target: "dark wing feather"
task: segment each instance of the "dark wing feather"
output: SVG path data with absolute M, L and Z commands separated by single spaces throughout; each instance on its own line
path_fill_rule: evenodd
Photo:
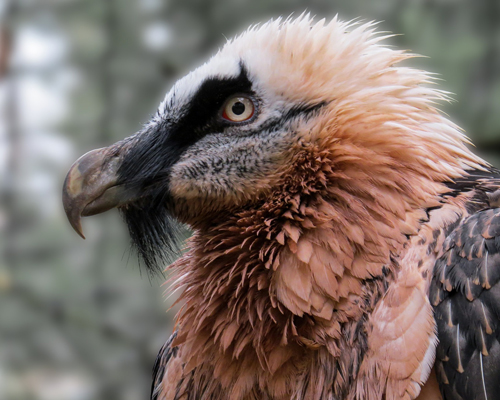
M 165 374 L 167 366 L 171 359 L 177 357 L 178 349 L 177 347 L 172 347 L 171 345 L 177 334 L 177 332 L 174 332 L 160 350 L 156 359 L 153 369 L 153 377 L 150 400 L 162 400 L 158 397 L 161 390 L 161 384 Z
M 436 358 L 436 370 L 440 388 L 445 400 L 491 400 L 500 399 L 500 208 L 481 211 L 463 220 L 451 233 L 445 242 L 444 254 L 436 263 L 429 296 L 434 308 L 439 340 Z

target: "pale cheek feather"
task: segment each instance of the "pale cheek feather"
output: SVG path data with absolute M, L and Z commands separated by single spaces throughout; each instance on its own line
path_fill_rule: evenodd
M 293 131 L 289 134 L 279 135 L 272 137 L 267 137 L 267 141 L 255 136 L 235 138 L 225 136 L 224 143 L 212 143 L 218 140 L 214 136 L 202 141 L 184 154 L 181 160 L 172 168 L 170 182 L 170 189 L 174 197 L 187 199 L 206 198 L 217 200 L 221 205 L 236 204 L 261 197 L 260 195 L 270 191 L 279 182 L 279 171 L 282 166 L 287 163 L 287 151 L 290 147 L 289 143 L 292 139 Z

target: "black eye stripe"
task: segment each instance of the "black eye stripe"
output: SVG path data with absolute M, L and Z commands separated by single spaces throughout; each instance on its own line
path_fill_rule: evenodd
M 187 111 L 177 124 L 175 129 L 179 135 L 185 136 L 186 141 L 190 139 L 194 141 L 198 140 L 206 134 L 222 130 L 226 125 L 222 122 L 217 120 L 220 110 L 229 97 L 238 93 L 245 94 L 250 96 L 254 94 L 252 90 L 252 84 L 248 77 L 247 71 L 244 65 L 240 63 L 241 72 L 238 76 L 231 78 L 212 77 L 205 80 L 187 106 Z M 188 138 L 191 134 L 193 138 Z

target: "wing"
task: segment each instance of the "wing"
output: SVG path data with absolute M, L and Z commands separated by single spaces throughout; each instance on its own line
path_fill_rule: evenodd
M 176 332 L 174 332 L 160 350 L 156 359 L 153 369 L 153 379 L 150 400 L 162 400 L 166 398 L 166 391 L 169 389 L 165 387 L 164 380 L 167 373 L 167 369 L 170 369 L 170 364 L 174 362 L 178 355 L 178 348 L 171 345 L 176 336 Z
M 436 373 L 444 400 L 489 400 L 500 399 L 500 224 L 500 208 L 481 211 L 464 219 L 450 234 L 444 244 L 444 254 L 436 263 L 429 296 L 434 308 L 438 331 L 439 342 L 436 355 Z

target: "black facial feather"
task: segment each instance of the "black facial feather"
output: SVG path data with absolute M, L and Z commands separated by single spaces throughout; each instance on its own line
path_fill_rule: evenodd
M 172 261 L 179 252 L 176 240 L 179 230 L 178 226 L 168 207 L 171 197 L 169 190 L 169 183 L 171 167 L 178 162 L 185 150 L 207 134 L 220 132 L 230 124 L 220 120 L 219 111 L 228 97 L 240 93 L 252 95 L 251 84 L 245 68 L 241 63 L 241 71 L 238 76 L 230 78 L 213 77 L 206 80 L 186 106 L 186 112 L 177 120 L 168 114 L 180 113 L 174 110 L 166 110 L 164 120 L 157 124 L 148 126 L 142 131 L 123 142 L 123 148 L 129 147 L 118 172 L 119 181 L 129 187 L 144 193 L 143 197 L 136 203 L 123 207 L 121 211 L 129 230 L 133 246 L 149 271 L 154 272 L 159 270 L 161 264 Z
M 136 204 L 120 209 L 127 225 L 131 238 L 132 244 L 147 270 L 153 275 L 161 272 L 162 266 L 167 265 L 176 259 L 180 252 L 179 240 L 180 234 L 180 229 L 179 225 L 169 212 L 165 204 L 161 202 L 159 197 L 148 197 Z
M 226 100 L 231 96 L 237 94 L 245 94 L 251 96 L 255 94 L 252 89 L 252 82 L 249 80 L 248 73 L 244 65 L 240 62 L 240 73 L 238 76 L 231 78 L 212 77 L 205 80 L 189 104 L 187 112 L 176 125 L 176 129 L 186 135 L 190 135 L 190 137 L 185 137 L 185 140 L 194 140 L 193 143 L 207 134 L 212 133 L 220 132 L 225 128 L 234 124 L 219 119 L 219 113 Z

